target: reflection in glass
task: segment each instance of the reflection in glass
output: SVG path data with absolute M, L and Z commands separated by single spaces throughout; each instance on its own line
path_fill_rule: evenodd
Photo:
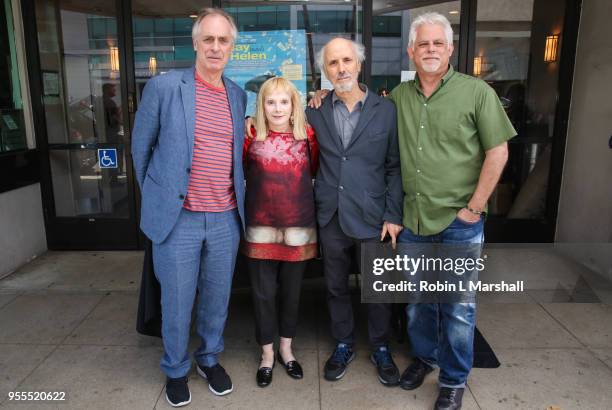
M 0 0 L 0 153 L 8 151 L 14 151 L 27 149 L 23 106 L 24 102 L 22 98 L 20 72 L 18 62 L 12 11 L 10 0 Z
M 50 162 L 56 213 L 57 217 L 77 217 L 75 216 L 102 218 L 108 217 L 117 218 L 129 218 L 129 213 L 127 193 L 127 180 L 125 170 L 125 161 L 119 161 L 118 168 L 100 169 L 97 149 L 81 149 L 77 150 L 50 150 Z M 118 158 L 124 158 L 124 150 L 118 150 L 117 154 Z
M 507 167 L 490 201 L 489 210 L 491 214 L 518 219 L 541 219 L 545 216 L 549 175 L 557 89 L 557 69 L 543 60 L 546 36 L 538 34 L 557 18 L 550 8 L 550 4 L 539 0 L 520 0 L 512 3 L 501 0 L 486 0 L 478 2 L 475 50 L 473 75 L 486 81 L 496 91 L 507 114 L 518 133 L 517 137 L 510 141 L 509 147 L 510 155 Z
M 56 92 L 44 91 L 44 97 L 49 143 L 119 143 L 122 136 L 122 118 L 120 92 L 121 82 L 119 76 L 119 53 L 114 3 L 109 0 L 99 3 L 104 6 L 98 14 L 92 14 L 84 2 L 82 6 L 83 11 L 78 10 L 74 2 L 60 2 L 56 4 L 38 0 L 36 4 L 41 66 L 42 71 L 54 75 Z
M 497 92 L 515 128 L 520 128 L 523 113 L 528 74 L 532 17 L 533 0 L 523 1 L 520 7 L 509 7 L 501 0 L 479 2 L 477 17 L 477 26 L 473 75 L 487 81 Z
M 41 68 L 43 72 L 43 98 L 49 146 L 49 155 L 56 216 L 61 217 L 129 218 L 127 177 L 124 144 L 123 114 L 121 105 L 120 52 L 117 35 L 117 24 L 113 0 L 97 1 L 95 11 L 88 2 L 62 1 L 51 2 L 36 0 L 36 12 Z M 117 150 L 118 168 L 101 168 L 98 159 L 98 148 Z
M 191 10 L 184 10 L 181 16 L 181 10 L 173 10 L 173 14 L 168 16 L 160 15 L 157 11 L 154 3 L 136 5 L 132 18 L 133 24 L 134 59 L 137 88 L 137 97 L 139 101 L 143 89 L 148 79 L 156 75 L 163 74 L 172 69 L 188 68 L 194 64 L 195 56 L 191 36 L 193 18 L 189 17 Z

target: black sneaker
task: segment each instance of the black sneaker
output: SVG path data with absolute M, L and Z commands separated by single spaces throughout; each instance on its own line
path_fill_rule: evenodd
M 412 390 L 418 388 L 423 382 L 427 374 L 431 373 L 434 369 L 430 366 L 421 360 L 416 357 L 412 364 L 408 366 L 401 376 L 400 381 L 400 387 L 406 390 Z
M 355 354 L 350 346 L 344 343 L 339 343 L 325 365 L 324 374 L 325 379 L 329 381 L 334 381 L 338 380 L 344 376 L 348 364 L 355 358 Z
M 188 376 L 178 378 L 167 378 L 166 383 L 166 398 L 169 404 L 174 407 L 179 407 L 187 405 L 191 402 L 191 395 L 188 386 Z
M 208 380 L 209 385 L 209 389 L 214 395 L 222 396 L 230 393 L 233 389 L 232 381 L 229 376 L 221 365 L 217 363 L 216 365 L 209 367 L 197 365 L 197 371 L 200 376 Z
M 390 353 L 386 346 L 380 346 L 370 356 L 371 361 L 375 364 L 378 372 L 378 380 L 384 385 L 389 387 L 398 385 L 400 376 L 398 367 L 396 366 Z

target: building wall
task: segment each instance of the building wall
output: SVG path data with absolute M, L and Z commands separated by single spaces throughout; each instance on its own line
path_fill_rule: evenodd
M 0 251 L 0 278 L 9 274 L 22 265 L 45 252 L 47 248 L 46 237 L 44 223 L 40 187 L 39 183 L 27 186 L 0 194 Z
M 612 14 L 612 3 L 608 0 L 590 0 L 582 2 L 582 12 L 580 22 L 566 150 L 556 235 L 556 242 L 589 242 L 612 243 L 612 150 L 608 146 L 612 131 L 612 29 L 609 18 Z M 589 255 L 583 255 L 592 265 L 597 265 L 605 275 L 612 275 L 611 251 L 610 245 L 593 247 Z

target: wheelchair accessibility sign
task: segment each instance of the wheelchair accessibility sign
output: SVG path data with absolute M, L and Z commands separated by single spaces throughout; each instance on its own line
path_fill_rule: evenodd
M 103 148 L 105 149 L 98 149 L 98 161 L 100 168 L 118 168 L 117 161 L 117 149 Z

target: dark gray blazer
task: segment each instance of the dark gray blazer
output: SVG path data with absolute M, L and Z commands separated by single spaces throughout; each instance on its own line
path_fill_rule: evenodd
M 345 150 L 335 126 L 332 105 L 332 93 L 324 99 L 320 109 L 307 108 L 306 113 L 308 121 L 315 131 L 320 151 L 320 164 L 315 183 L 315 196 L 318 224 L 322 227 L 328 224 L 337 210 L 340 224 L 345 234 L 358 239 L 374 238 L 380 235 L 383 222 L 386 221 L 401 225 L 403 192 L 400 170 L 396 108 L 392 102 L 373 93 L 369 93 L 350 143 Z

